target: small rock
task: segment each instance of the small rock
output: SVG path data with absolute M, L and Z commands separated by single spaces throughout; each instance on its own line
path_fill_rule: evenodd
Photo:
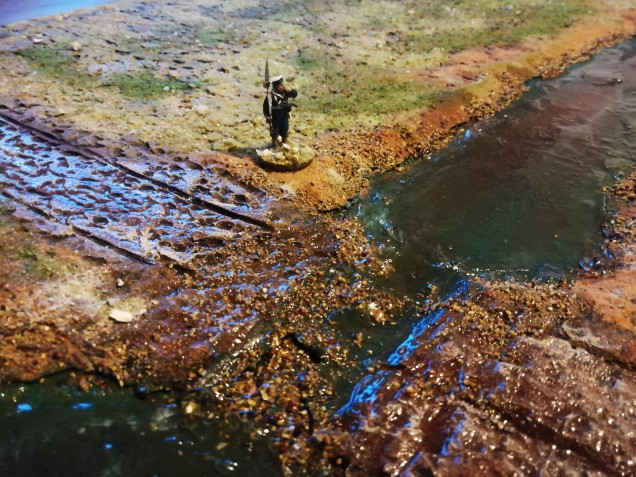
M 266 159 L 270 158 L 273 156 L 273 152 L 271 150 L 267 149 L 262 149 L 264 150 L 256 150 L 257 155 L 261 158 Z
M 70 45 L 73 50 L 74 51 L 78 51 L 80 50 L 82 46 L 79 42 L 75 41 L 70 44 L 72 45 Z
M 121 287 L 124 286 L 125 282 L 120 278 L 118 279 L 117 280 L 117 287 Z
M 108 317 L 118 322 L 127 323 L 131 322 L 133 320 L 133 316 L 132 313 L 125 311 L 117 309 L 113 309 Z
M 208 108 L 206 105 L 200 104 L 198 104 L 194 106 L 193 109 L 196 113 L 200 115 L 204 115 L 208 113 Z
M 197 403 L 191 401 L 186 404 L 184 410 L 185 414 L 194 414 L 200 411 L 199 406 Z

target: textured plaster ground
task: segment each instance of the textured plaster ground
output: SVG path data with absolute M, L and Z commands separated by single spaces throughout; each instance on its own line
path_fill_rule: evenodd
M 61 136 L 79 144 L 96 136 L 122 148 L 142 144 L 156 152 L 179 151 L 202 164 L 213 163 L 226 168 L 233 180 L 256 185 L 274 196 L 285 196 L 310 213 L 340 207 L 364 190 L 370 177 L 441 146 L 462 126 L 499 111 L 523 93 L 527 79 L 558 74 L 563 68 L 636 33 L 636 15 L 628 2 L 594 1 L 599 11 L 555 36 L 532 37 L 516 45 L 477 48 L 452 54 L 437 50 L 418 55 L 394 50 L 389 30 L 364 30 L 387 10 L 352 4 L 343 12 L 330 3 L 309 2 L 304 14 L 290 19 L 280 10 L 275 28 L 264 28 L 257 16 L 274 8 L 250 0 L 210 6 L 210 2 L 190 2 L 179 5 L 122 1 L 86 11 L 8 26 L 0 39 L 0 104 L 25 117 L 34 116 L 58 129 Z M 228 414 L 250 408 L 281 437 L 281 459 L 290 466 L 308 462 L 338 470 L 344 464 L 340 454 L 350 436 L 333 433 L 328 405 L 332 389 L 288 335 L 303 335 L 307 345 L 326 348 L 331 360 L 345 366 L 347 358 L 338 341 L 345 338 L 324 331 L 321 320 L 332 311 L 357 302 L 377 324 L 391 318 L 391 298 L 378 295 L 364 279 L 336 274 L 324 283 L 325 270 L 312 269 L 294 279 L 294 297 L 258 285 L 253 294 L 243 296 L 235 292 L 236 276 L 255 274 L 259 263 L 270 272 L 282 258 L 268 259 L 267 244 L 288 244 L 283 260 L 297 264 L 301 253 L 326 255 L 334 263 L 355 263 L 374 255 L 355 226 L 325 224 L 315 233 L 295 230 L 245 241 L 218 258 L 220 268 L 232 277 L 199 282 L 168 267 L 149 268 L 97 252 L 80 240 L 33 234 L 27 222 L 8 218 L 11 205 L 5 205 L 1 254 L 4 283 L 0 289 L 2 379 L 32 380 L 64 368 L 107 374 L 122 384 L 144 381 L 162 385 L 203 380 L 217 396 L 228 398 Z M 276 73 L 283 73 L 309 103 L 313 89 L 330 88 L 294 65 L 298 52 L 319 47 L 332 56 L 390 67 L 391 74 L 442 93 L 434 105 L 400 112 L 338 116 L 305 113 L 302 106 L 293 112 L 293 139 L 313 147 L 317 154 L 311 166 L 292 174 L 261 169 L 253 150 L 267 145 L 267 132 L 260 114 L 264 57 L 269 56 Z M 621 184 L 625 200 L 611 248 L 618 260 L 615 270 L 576 282 L 573 291 L 591 303 L 593 309 L 620 334 L 635 332 L 634 183 L 629 180 Z M 246 317 L 257 315 L 267 321 L 276 307 L 282 312 L 276 330 L 266 339 L 270 361 L 264 362 L 262 350 L 248 350 L 216 383 L 205 380 L 209 346 L 221 352 L 248 334 Z M 96 88 L 73 88 L 36 70 L 16 52 L 27 47 L 73 43 L 82 73 L 102 84 Z M 137 71 L 146 69 L 193 84 L 184 92 L 175 91 L 152 101 L 131 100 L 108 87 L 108 77 L 117 71 Z M 115 306 L 146 315 L 130 327 L 107 318 Z M 493 344 L 505 328 L 487 313 L 484 323 L 493 323 L 493 330 L 476 329 L 479 338 Z M 554 297 L 541 287 L 520 292 L 547 310 Z M 633 370 L 635 351 L 630 344 L 607 352 Z M 425 399 L 434 381 L 425 381 L 414 391 L 410 404 Z M 465 28 L 479 28 L 480 21 L 448 11 Z M 577 298 L 558 292 L 559 308 Z M 312 36 L 318 26 L 328 33 L 329 40 Z M 315 243 L 315 249 L 306 250 L 297 243 Z M 317 433 L 323 446 L 321 454 L 315 447 Z M 308 379 L 302 384 L 294 380 L 303 372 Z M 418 25 L 435 33 L 437 25 Z M 386 272 L 377 262 L 370 269 Z M 451 22 L 439 29 L 458 27 Z M 323 287 L 318 298 L 314 286 Z M 314 426 L 325 431 L 311 434 Z
M 139 4 L 125 0 L 75 14 L 51 16 L 39 21 L 18 23 L 5 29 L 0 80 L 0 100 L 15 110 L 17 101 L 31 113 L 73 130 L 120 142 L 139 141 L 165 149 L 191 153 L 202 161 L 216 161 L 243 179 L 261 184 L 275 194 L 291 194 L 311 208 L 328 209 L 339 207 L 358 194 L 375 171 L 390 169 L 408 158 L 439 146 L 457 127 L 502 109 L 522 92 L 527 79 L 558 74 L 563 67 L 585 59 L 599 49 L 631 36 L 636 30 L 636 15 L 627 2 L 592 1 L 597 13 L 555 36 L 533 36 L 514 46 L 494 46 L 451 53 L 437 47 L 425 52 L 396 41 L 415 28 L 437 36 L 452 30 L 481 32 L 484 21 L 471 17 L 472 9 L 444 7 L 442 17 L 430 18 L 409 14 L 409 4 L 340 3 L 268 5 L 253 1 L 212 4 L 205 2 Z M 292 118 L 292 141 L 312 147 L 317 155 L 310 167 L 294 174 L 271 173 L 263 176 L 254 150 L 268 145 L 268 132 L 260 110 L 264 93 L 262 82 L 265 59 L 269 59 L 272 74 L 283 74 L 300 93 Z M 421 95 L 432 93 L 446 95 L 434 107 L 370 114 L 373 95 L 359 101 L 358 108 L 344 102 L 341 109 L 315 110 L 313 106 L 329 94 L 340 101 L 353 93 L 334 89 L 334 81 L 320 84 L 320 64 L 313 69 L 300 66 L 304 58 L 328 58 L 327 68 L 339 63 L 361 65 L 361 74 L 377 74 L 381 81 L 406 81 L 405 85 L 419 84 Z M 32 47 L 61 46 L 78 61 L 78 73 L 92 79 L 88 86 L 51 81 L 49 76 L 35 70 L 15 52 Z M 192 89 L 147 101 L 129 99 L 108 85 L 114 74 L 146 72 L 188 83 Z M 511 23 L 523 17 L 527 2 L 520 2 Z M 387 10 L 395 17 L 394 23 L 381 23 Z M 507 7 L 500 7 L 503 19 L 508 12 Z

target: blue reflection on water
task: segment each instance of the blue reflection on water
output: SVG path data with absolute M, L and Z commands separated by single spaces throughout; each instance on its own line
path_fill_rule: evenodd
M 461 445 L 460 436 L 464 427 L 465 422 L 463 420 L 456 424 L 452 434 L 445 440 L 442 446 L 440 453 L 441 456 L 449 456 L 453 443 L 458 449 Z
M 533 81 L 531 90 L 503 114 L 496 115 L 467 129 L 447 148 L 438 152 L 432 159 L 413 163 L 406 172 L 386 175 L 375 181 L 370 198 L 359 204 L 357 216 L 367 232 L 380 246 L 396 272 L 385 280 L 390 286 L 416 293 L 425 283 L 439 283 L 458 275 L 488 278 L 556 280 L 578 269 L 579 263 L 601 254 L 601 225 L 605 217 L 606 200 L 602 189 L 633 167 L 636 148 L 634 105 L 634 59 L 619 56 L 625 51 L 633 51 L 636 42 L 632 41 L 598 56 L 593 62 L 573 68 L 564 76 L 550 81 Z M 622 83 L 589 82 L 590 77 L 605 79 L 617 75 L 623 79 Z
M 603 53 L 590 63 L 573 68 L 564 76 L 551 81 L 535 82 L 531 91 L 507 111 L 466 130 L 453 144 L 430 159 L 413 165 L 407 173 L 389 174 L 376 181 L 369 197 L 350 209 L 349 213 L 357 217 L 396 272 L 384 279 L 386 288 L 403 290 L 414 297 L 433 284 L 444 293 L 450 290 L 445 299 L 461 299 L 468 286 L 467 277 L 512 280 L 559 280 L 579 267 L 585 270 L 596 266 L 597 257 L 609 252 L 600 248 L 602 225 L 608 211 L 603 188 L 634 168 L 636 153 L 635 67 L 636 39 Z M 386 360 L 388 366 L 400 366 L 424 340 L 432 340 L 447 323 L 439 310 L 415 321 L 407 337 Z M 377 400 L 390 371 L 383 370 L 363 377 L 354 388 L 349 401 L 340 411 L 354 413 Z M 614 77 L 616 70 L 622 70 L 623 82 L 601 82 L 600 88 L 590 79 Z M 462 428 L 462 423 L 444 445 L 443 454 L 447 454 Z M 464 370 L 459 375 L 459 386 L 463 388 Z
M 82 402 L 80 403 L 74 404 L 72 407 L 73 410 L 88 410 L 92 408 L 93 406 L 93 404 L 89 402 Z
M 435 323 L 443 316 L 444 312 L 443 310 L 438 310 L 426 316 L 415 324 L 408 338 L 401 344 L 395 352 L 390 355 L 387 361 L 390 365 L 398 365 L 411 354 L 412 351 L 417 348 L 418 344 L 417 340 L 431 325 Z
M 341 415 L 350 412 L 356 412 L 356 408 L 363 403 L 373 403 L 377 399 L 377 395 L 383 384 L 385 379 L 389 373 L 388 371 L 382 371 L 375 374 L 369 375 L 363 378 L 355 387 L 351 395 L 350 401 L 337 412 Z
M 18 404 L 17 405 L 17 411 L 18 413 L 29 412 L 33 410 L 32 406 L 30 404 L 24 403 L 20 403 Z

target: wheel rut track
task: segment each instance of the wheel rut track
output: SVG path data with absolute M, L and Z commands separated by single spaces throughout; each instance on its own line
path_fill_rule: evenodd
M 111 249 L 124 256 L 135 261 L 149 265 L 153 265 L 155 264 L 141 255 L 121 247 L 116 244 L 97 237 L 88 231 L 76 226 L 70 226 L 71 231 L 75 234 L 91 240 L 101 246 Z M 55 221 L 55 218 L 45 211 L 39 208 L 22 202 L 20 198 L 4 191 L 0 191 L 0 194 L 10 200 L 22 206 L 47 220 Z
M 180 197 L 188 199 L 193 203 L 234 219 L 239 220 L 267 229 L 273 229 L 272 223 L 268 220 L 247 214 L 242 214 L 224 204 L 196 196 L 182 189 L 137 171 L 131 167 L 111 159 L 102 154 L 94 147 L 87 147 L 81 148 L 73 145 L 54 135 L 35 126 L 20 121 L 17 116 L 6 112 L 0 112 L 0 125 L 2 120 L 18 128 L 26 130 L 39 138 L 63 151 L 81 155 L 87 158 L 105 162 L 119 169 L 140 179 L 148 181 Z
M 78 147 L 48 132 L 19 120 L 12 114 L 0 111 L 0 192 L 6 197 L 48 221 L 51 229 L 65 229 L 62 233 L 81 235 L 130 258 L 152 264 L 166 259 L 184 266 L 197 257 L 204 256 L 247 233 L 256 233 L 273 228 L 272 222 L 258 215 L 263 211 L 255 210 L 244 203 L 225 204 L 211 198 L 213 192 L 198 183 L 206 181 L 205 170 L 201 167 L 194 179 L 190 176 L 191 190 L 176 186 L 144 172 L 149 163 L 136 167 L 105 156 L 91 147 Z M 216 184 L 221 183 L 223 190 L 244 190 L 224 178 L 215 177 Z M 161 177 L 166 164 L 151 164 Z M 171 176 L 172 180 L 181 181 L 179 174 Z M 183 169 L 177 166 L 172 167 L 178 171 Z

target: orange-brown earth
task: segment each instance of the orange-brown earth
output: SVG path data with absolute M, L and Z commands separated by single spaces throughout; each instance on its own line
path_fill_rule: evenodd
M 636 11 L 630 9 L 611 21 L 584 21 L 550 38 L 533 38 L 513 46 L 497 46 L 473 49 L 452 55 L 449 61 L 437 67 L 410 73 L 408 77 L 448 92 L 448 96 L 434 107 L 388 117 L 384 124 L 375 128 L 356 128 L 340 130 L 320 136 L 314 145 L 319 154 L 308 167 L 293 173 L 269 172 L 267 179 L 272 182 L 272 189 L 283 186 L 294 190 L 301 202 L 311 209 L 328 210 L 341 207 L 364 190 L 369 179 L 376 173 L 391 169 L 402 164 L 405 160 L 439 148 L 464 125 L 484 118 L 506 107 L 526 90 L 525 82 L 534 77 L 548 78 L 560 74 L 565 67 L 590 58 L 595 52 L 629 38 L 636 33 Z M 257 167 L 251 157 L 240 158 L 224 153 L 215 153 L 204 157 L 218 162 L 229 169 L 244 173 L 245 168 Z
M 617 216 L 613 218 L 609 228 L 611 232 L 607 240 L 607 248 L 615 258 L 615 267 L 613 271 L 605 276 L 585 278 L 577 281 L 573 287 L 573 291 L 593 304 L 596 311 L 602 318 L 603 322 L 613 325 L 616 329 L 631 333 L 636 332 L 636 247 L 634 238 L 636 227 L 636 173 L 619 182 L 614 188 L 614 193 L 620 198 L 621 204 Z M 626 352 L 636 357 L 636 343 L 626 343 Z
M 600 49 L 629 38 L 636 33 L 636 11 L 630 9 L 612 22 L 588 20 L 580 23 L 551 38 L 531 39 L 514 46 L 481 48 L 457 53 L 445 65 L 409 75 L 414 79 L 453 91 L 459 87 L 460 93 L 451 93 L 435 107 L 418 112 L 405 113 L 395 117 L 392 124 L 373 129 L 363 128 L 339 131 L 321 136 L 317 142 L 319 155 L 307 168 L 293 173 L 269 172 L 267 177 L 277 186 L 292 187 L 303 204 L 311 209 L 328 210 L 340 207 L 364 190 L 373 174 L 399 166 L 407 159 L 440 148 L 464 125 L 484 118 L 504 108 L 525 91 L 525 82 L 536 76 L 547 78 L 560 74 L 567 66 L 587 59 Z M 597 304 L 599 311 L 611 321 L 632 331 L 636 331 L 636 273 L 634 265 L 634 249 L 627 235 L 625 249 L 618 257 L 621 264 L 611 277 L 584 280 L 575 287 L 575 291 Z M 253 161 L 248 158 L 241 159 L 217 153 L 204 157 L 218 162 L 229 169 L 254 167 Z M 633 226 L 634 205 L 625 205 L 620 215 L 628 228 Z
M 386 273 L 354 224 L 325 224 L 315 230 L 291 227 L 238 242 L 216 258 L 219 274 L 205 280 L 168 267 L 149 267 L 105 254 L 79 238 L 50 238 L 4 212 L 11 225 L 2 229 L 0 307 L 2 342 L 0 349 L 1 379 L 31 380 L 64 369 L 109 375 L 121 384 L 146 383 L 157 385 L 201 382 L 211 388 L 211 401 L 226 417 L 247 409 L 276 431 L 283 461 L 291 470 L 297 465 L 322 467 L 336 473 L 350 465 L 350 472 L 457 472 L 507 472 L 500 462 L 503 455 L 535 472 L 580 469 L 596 472 L 633 472 L 628 456 L 634 448 L 632 435 L 610 449 L 635 416 L 625 409 L 611 419 L 624 419 L 620 426 L 598 427 L 601 449 L 595 454 L 593 436 L 577 442 L 577 435 L 606 419 L 604 407 L 590 422 L 563 420 L 564 409 L 548 409 L 552 402 L 538 400 L 540 410 L 516 387 L 492 388 L 513 378 L 524 382 L 524 393 L 536 388 L 559 395 L 560 377 L 583 361 L 590 371 L 589 381 L 598 384 L 598 399 L 610 407 L 612 378 L 627 386 L 633 384 L 636 270 L 634 266 L 634 179 L 621 182 L 616 193 L 626 199 L 607 244 L 618 260 L 613 270 L 557 287 L 488 284 L 467 304 L 449 304 L 448 326 L 437 337 L 426 334 L 416 340 L 416 351 L 386 373 L 386 385 L 375 407 L 363 408 L 358 418 L 334 419 L 329 406 L 334 385 L 317 371 L 315 351 L 344 367 L 348 358 L 341 341 L 349 339 L 362 346 L 362 336 L 342 336 L 321 326 L 327 314 L 344 306 L 359 306 L 370 320 L 383 324 L 400 305 L 373 290 L 373 285 L 351 271 L 312 268 L 311 257 L 326 257 L 332 265 L 370 260 L 369 269 Z M 433 108 L 393 116 L 376 128 L 356 127 L 324 134 L 312 144 L 319 153 L 310 166 L 294 173 L 262 172 L 253 156 L 237 156 L 226 152 L 190 153 L 190 159 L 222 166 L 239 179 L 264 187 L 275 197 L 292 190 L 299 206 L 315 212 L 336 209 L 365 190 L 369 178 L 444 145 L 460 127 L 502 110 L 523 92 L 528 78 L 556 76 L 565 67 L 636 33 L 636 14 L 630 9 L 611 21 L 585 20 L 553 37 L 528 40 L 515 46 L 482 48 L 455 54 L 444 65 L 410 73 L 411 78 L 446 89 L 449 95 Z M 470 452 L 430 462 L 430 453 L 440 452 L 435 443 L 453 437 L 449 423 L 480 434 L 481 440 L 463 436 Z M 107 318 L 111 308 L 126 305 L 141 317 L 129 325 Z M 301 261 L 308 267 L 289 276 L 273 270 L 282 262 L 292 268 Z M 583 419 L 596 403 L 594 396 L 582 400 L 575 417 Z M 495 369 L 496 360 L 507 354 L 514 356 L 510 368 Z M 270 285 L 292 281 L 291 293 L 278 292 Z M 571 344 L 595 351 L 585 358 Z M 581 393 L 575 382 L 567 381 L 567 392 Z M 620 388 L 621 407 L 631 391 Z M 251 349 L 248 342 L 260 336 L 260 346 Z M 601 329 L 596 340 L 590 337 L 589 329 Z M 483 451 L 499 438 L 495 452 Z M 465 349 L 480 355 L 467 361 Z M 187 413 L 200 409 L 195 404 L 184 407 Z M 237 346 L 242 353 L 225 360 Z M 431 366 L 423 375 L 423 362 Z M 515 348 L 519 334 L 524 342 Z

